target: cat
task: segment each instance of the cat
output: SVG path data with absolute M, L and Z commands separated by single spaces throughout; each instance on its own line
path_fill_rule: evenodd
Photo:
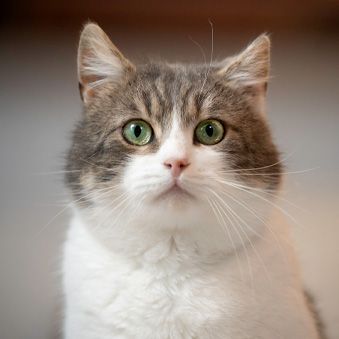
M 63 277 L 65 300 L 64 335 L 66 339 L 227 339 L 259 338 L 264 339 L 319 339 L 313 314 L 308 307 L 289 235 L 289 229 L 276 207 L 283 173 L 279 152 L 273 142 L 265 111 L 265 97 L 270 65 L 270 38 L 263 33 L 238 55 L 210 64 L 195 65 L 151 63 L 136 66 L 124 57 L 98 25 L 89 22 L 82 31 L 78 52 L 78 74 L 84 114 L 75 131 L 67 162 L 66 182 L 73 196 L 73 215 L 64 248 Z

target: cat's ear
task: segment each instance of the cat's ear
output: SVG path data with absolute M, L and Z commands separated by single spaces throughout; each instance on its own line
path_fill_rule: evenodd
M 262 34 L 257 38 L 241 53 L 233 57 L 226 59 L 222 64 L 218 72 L 225 80 L 230 85 L 236 87 L 252 87 L 265 92 L 269 76 L 270 62 L 270 39 L 266 34 Z
M 86 104 L 94 94 L 98 87 L 104 83 L 108 82 L 115 83 L 120 83 L 126 74 L 135 70 L 134 65 L 128 61 L 110 40 L 103 30 L 97 25 L 93 23 L 88 23 L 85 26 L 81 34 L 78 50 L 78 73 L 79 85 L 81 96 Z

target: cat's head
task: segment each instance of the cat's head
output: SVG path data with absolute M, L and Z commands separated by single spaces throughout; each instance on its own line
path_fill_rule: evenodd
M 277 151 L 271 139 L 265 116 L 265 98 L 269 69 L 270 40 L 266 35 L 261 35 L 240 54 L 217 63 L 194 65 L 155 63 L 136 66 L 126 59 L 97 25 L 88 23 L 83 30 L 80 41 L 78 59 L 78 75 L 84 107 L 83 116 L 75 131 L 72 148 L 69 155 L 67 180 L 80 209 L 93 211 L 96 215 L 104 215 L 106 223 L 121 222 L 128 215 L 142 215 L 143 219 L 152 219 L 158 227 L 183 224 L 201 220 L 206 216 L 220 222 L 242 222 L 232 212 L 239 214 L 245 219 L 255 200 L 259 207 L 267 206 L 258 197 L 264 192 L 275 193 L 280 183 L 280 165 Z

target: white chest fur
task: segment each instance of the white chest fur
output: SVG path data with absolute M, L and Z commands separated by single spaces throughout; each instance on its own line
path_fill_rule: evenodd
M 307 311 L 297 276 L 289 254 L 283 252 L 283 247 L 268 245 L 267 241 L 256 241 L 254 247 L 229 258 L 216 254 L 201 259 L 197 250 L 190 252 L 184 252 L 172 237 L 164 240 L 138 257 L 128 258 L 111 252 L 93 238 L 79 219 L 74 218 L 65 247 L 64 266 L 64 283 L 66 303 L 65 339 L 109 339 L 114 338 L 167 339 L 194 339 L 291 338 L 317 338 L 312 319 Z

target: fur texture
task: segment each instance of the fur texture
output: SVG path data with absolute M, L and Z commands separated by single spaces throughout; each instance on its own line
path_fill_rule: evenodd
M 266 84 L 269 74 L 269 38 L 263 34 L 240 54 L 213 65 L 150 64 L 135 67 L 121 54 L 97 25 L 89 23 L 83 30 L 79 45 L 78 68 L 81 91 L 84 99 L 84 112 L 82 120 L 76 128 L 67 166 L 67 182 L 74 196 L 74 216 L 65 246 L 64 258 L 65 318 L 65 338 L 173 339 L 318 338 L 313 318 L 307 307 L 287 227 L 274 210 L 281 179 L 281 164 L 266 121 L 264 105 Z M 135 119 L 147 122 L 152 129 L 152 139 L 145 146 L 136 146 L 126 140 L 123 133 L 124 126 Z M 214 119 L 222 124 L 224 131 L 223 139 L 215 145 L 204 145 L 196 137 L 197 124 L 208 119 Z M 179 176 L 170 169 L 180 161 Z

